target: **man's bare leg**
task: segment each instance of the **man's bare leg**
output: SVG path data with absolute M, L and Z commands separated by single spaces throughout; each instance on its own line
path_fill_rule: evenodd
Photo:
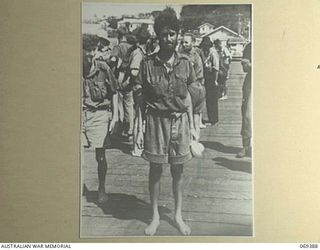
M 171 165 L 171 173 L 173 180 L 172 186 L 173 190 L 174 197 L 175 203 L 175 221 L 182 235 L 189 235 L 191 234 L 191 230 L 189 226 L 185 224 L 185 223 L 182 218 L 182 180 L 183 166 L 182 164 L 180 165 Z
M 200 128 L 206 128 L 206 126 L 207 125 L 203 124 L 202 119 L 202 113 L 200 113 Z
M 162 172 L 162 164 L 160 164 L 150 163 L 149 178 L 149 187 L 150 197 L 152 208 L 152 212 L 153 214 L 151 223 L 147 226 L 145 230 L 145 234 L 151 236 L 155 234 L 160 223 L 160 217 L 158 209 L 158 200 L 160 192 L 160 180 Z
M 193 114 L 194 123 L 194 127 L 198 135 L 198 139 L 197 141 L 201 140 L 200 139 L 200 126 L 201 118 L 200 120 L 200 115 L 199 113 L 197 114 Z
M 98 179 L 99 183 L 98 190 L 98 203 L 103 203 L 107 202 L 107 196 L 105 192 L 105 182 L 107 170 L 107 164 L 105 152 L 105 149 L 101 148 L 96 148 L 95 153 L 96 151 L 96 160 L 98 164 Z

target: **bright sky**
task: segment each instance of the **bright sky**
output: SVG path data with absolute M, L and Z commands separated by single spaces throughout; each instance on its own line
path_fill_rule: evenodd
M 126 3 L 120 4 L 122 3 L 82 3 L 82 19 L 88 19 L 93 18 L 95 13 L 98 17 L 107 16 L 120 16 L 124 14 L 131 15 L 142 13 L 146 13 L 151 12 L 155 10 L 163 10 L 167 5 L 173 8 L 176 11 L 178 19 L 180 16 L 180 12 L 183 5 L 173 4 L 167 3 L 169 4 L 141 4 L 137 3 L 133 4 Z

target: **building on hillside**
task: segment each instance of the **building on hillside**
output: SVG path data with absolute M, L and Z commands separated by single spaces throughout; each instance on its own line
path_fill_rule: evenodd
M 226 45 L 227 40 L 233 38 L 243 38 L 242 36 L 238 34 L 234 31 L 224 26 L 219 26 L 221 27 L 216 28 L 210 32 L 205 34 L 202 34 L 202 37 L 210 37 L 210 38 L 212 42 L 217 39 L 218 39 L 223 43 L 221 44 Z
M 126 26 L 126 23 L 128 23 L 129 27 L 129 31 L 131 31 L 131 32 L 142 25 L 142 24 L 146 24 L 148 27 L 148 31 L 149 31 L 151 35 L 155 35 L 154 28 L 153 29 L 154 21 L 152 18 L 123 18 L 123 20 L 119 21 L 117 25 L 118 25 L 118 28 L 122 26 Z
M 198 28 L 200 34 L 203 35 L 213 31 L 214 30 L 214 26 L 212 24 L 208 23 L 203 23 L 205 24 L 200 25 Z
M 231 54 L 236 57 L 242 57 L 242 53 L 245 45 L 248 41 L 245 38 L 234 31 L 224 26 L 221 26 L 217 28 L 208 33 L 202 35 L 202 39 L 204 37 L 210 37 L 211 41 L 214 42 L 214 40 L 219 39 L 222 43 L 222 45 L 229 47 Z

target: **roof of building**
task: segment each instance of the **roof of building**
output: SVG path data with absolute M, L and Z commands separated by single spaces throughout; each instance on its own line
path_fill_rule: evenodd
M 209 36 L 214 33 L 222 29 L 226 30 L 231 33 L 235 35 L 236 36 L 241 37 L 243 37 L 234 31 L 224 26 L 219 26 L 219 27 L 210 32 L 206 34 L 202 35 L 202 37 Z
M 212 27 L 213 27 L 215 26 L 209 23 L 203 23 L 205 24 L 201 24 L 201 25 L 197 27 L 199 28 L 206 25 Z

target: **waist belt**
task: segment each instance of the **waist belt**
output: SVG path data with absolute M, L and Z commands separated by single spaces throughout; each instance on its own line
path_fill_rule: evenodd
M 101 105 L 103 106 L 93 107 L 85 106 L 84 105 L 83 110 L 87 111 L 94 112 L 101 110 L 113 111 L 111 110 L 111 106 L 109 105 Z

